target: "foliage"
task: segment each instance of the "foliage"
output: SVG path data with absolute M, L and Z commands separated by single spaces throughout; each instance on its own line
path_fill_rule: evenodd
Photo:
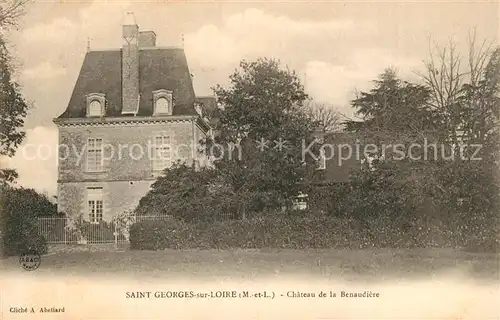
M 150 190 L 140 201 L 136 211 L 138 215 L 158 215 L 163 216 L 168 215 L 173 216 L 186 221 L 199 220 L 207 220 L 216 219 L 218 213 L 226 210 L 232 205 L 231 199 L 223 197 L 223 188 L 217 185 L 216 174 L 214 169 L 207 167 L 197 170 L 193 167 L 180 163 L 176 163 L 171 167 L 164 170 L 164 174 L 155 181 Z
M 499 183 L 498 166 L 498 76 L 500 51 L 494 51 L 488 63 L 483 52 L 479 57 L 479 62 L 470 59 L 471 69 L 468 82 L 458 69 L 460 59 L 452 49 L 450 66 L 443 53 L 438 63 L 428 64 L 429 70 L 426 86 L 415 85 L 399 80 L 392 71 L 388 70 L 375 81 L 375 88 L 367 92 L 362 92 L 351 104 L 363 118 L 364 122 L 353 122 L 347 127 L 350 131 L 377 133 L 378 141 L 386 144 L 397 143 L 418 143 L 421 147 L 423 137 L 442 144 L 439 148 L 439 153 L 446 147 L 453 156 L 452 160 L 439 159 L 413 160 L 407 156 L 398 161 L 380 158 L 372 170 L 362 170 L 353 175 L 350 183 L 335 190 L 329 189 L 321 191 L 327 194 L 343 192 L 344 200 L 328 212 L 354 217 L 360 221 L 389 218 L 407 225 L 418 225 L 422 219 L 446 226 L 449 230 L 483 246 L 495 247 L 498 240 Z M 477 156 L 482 160 L 472 160 L 473 144 L 481 146 Z M 459 146 L 464 150 L 464 158 L 459 157 L 461 152 Z
M 189 234 L 185 231 L 188 225 L 181 220 L 174 219 L 164 220 L 163 219 L 159 221 L 153 220 L 145 220 L 132 224 L 130 231 L 130 245 L 131 249 L 152 250 L 156 250 L 168 248 L 179 248 L 177 245 L 183 241 L 177 236 L 182 235 L 187 235 Z M 170 235 L 168 237 L 164 236 L 166 232 Z M 189 237 L 185 240 L 188 241 Z
M 314 165 L 314 159 L 302 159 L 301 149 L 303 140 L 309 145 L 316 125 L 310 118 L 304 106 L 307 96 L 295 72 L 282 68 L 278 60 L 260 59 L 253 62 L 242 61 L 239 68 L 230 77 L 230 85 L 227 89 L 218 85 L 214 90 L 222 107 L 218 123 L 214 129 L 217 134 L 214 138 L 210 137 L 205 143 L 208 153 L 212 155 L 220 184 L 224 185 L 225 191 L 228 196 L 238 202 L 238 207 L 243 215 L 262 210 L 266 207 L 279 207 L 301 192 L 300 182 L 304 180 Z M 224 150 L 218 154 L 213 146 L 221 146 Z M 284 145 L 279 148 L 278 141 L 284 141 Z M 259 146 L 258 142 L 264 142 L 267 144 Z
M 21 93 L 21 89 L 18 83 L 13 79 L 14 69 L 11 62 L 12 58 L 9 52 L 5 41 L 5 37 L 2 31 L 8 27 L 15 26 L 18 18 L 23 12 L 23 8 L 26 1 L 22 0 L 16 0 L 9 3 L 2 3 L 0 10 L 0 156 L 6 156 L 10 157 L 14 155 L 17 148 L 21 143 L 25 137 L 25 133 L 22 129 L 29 106 Z M 0 168 L 0 183 L 6 183 L 13 182 L 17 177 L 16 170 Z
M 158 221 L 148 220 L 134 224 L 131 229 L 131 248 L 140 250 L 189 249 L 277 248 L 298 249 L 329 248 L 346 248 L 355 249 L 377 247 L 407 248 L 416 247 L 445 247 L 460 248 L 470 246 L 470 234 L 465 233 L 461 230 L 450 230 L 449 226 L 433 221 L 421 221 L 415 224 L 406 224 L 386 218 L 370 219 L 363 223 L 351 218 L 340 218 L 321 215 L 292 215 L 274 213 L 246 220 L 230 220 L 207 223 L 203 222 L 187 223 L 175 219 Z M 498 249 L 498 238 L 491 238 L 497 241 L 494 245 L 494 249 Z
M 497 215 L 500 201 L 498 192 L 499 178 L 499 132 L 498 128 L 500 111 L 500 48 L 494 48 L 483 42 L 478 46 L 474 32 L 469 39 L 469 51 L 465 57 L 458 52 L 454 43 L 450 43 L 448 47 L 440 48 L 435 55 L 431 50 L 431 57 L 426 63 L 426 73 L 421 75 L 426 84 L 432 92 L 429 104 L 442 120 L 439 129 L 454 145 L 461 145 L 466 156 L 471 156 L 473 150 L 472 145 L 480 146 L 480 152 L 474 156 L 482 160 L 456 161 L 444 164 L 438 174 L 443 191 L 443 201 L 447 202 L 448 207 L 473 225 L 473 217 L 489 220 L 489 226 L 498 224 Z M 462 152 L 456 147 L 455 153 Z
M 45 252 L 45 242 L 43 238 L 38 235 L 38 217 L 61 216 L 57 211 L 56 205 L 49 200 L 46 196 L 38 193 L 31 189 L 18 188 L 14 188 L 4 185 L 0 187 L 1 204 L 0 209 L 0 242 L 3 248 L 5 255 L 13 255 L 20 254 L 26 250 L 33 249 L 37 250 L 41 253 Z
M 405 132 L 434 131 L 437 126 L 437 115 L 431 111 L 427 104 L 430 98 L 430 90 L 424 86 L 415 84 L 399 79 L 394 69 L 388 69 L 374 81 L 375 87 L 368 92 L 360 92 L 355 99 L 351 102 L 351 106 L 356 110 L 357 115 L 362 118 L 363 122 L 356 122 L 348 121 L 348 128 L 360 130 L 371 131 Z
M 4 28 L 7 29 L 11 27 L 17 27 L 19 18 L 25 13 L 24 9 L 25 5 L 30 1 L 28 0 L 4 0 L 0 2 L 0 35 Z
M 281 69 L 276 61 L 263 59 L 250 63 L 243 61 L 240 69 L 230 76 L 230 88 L 216 87 L 215 91 L 223 106 L 215 136 L 206 141 L 207 151 L 216 145 L 223 146 L 222 152 L 214 157 L 214 167 L 198 171 L 186 166 L 167 169 L 164 177 L 159 178 L 137 209 L 142 215 L 161 214 L 172 215 L 174 219 L 158 222 L 144 221 L 132 225 L 131 240 L 135 249 L 194 248 L 250 248 L 273 247 L 299 248 L 393 246 L 398 247 L 425 246 L 471 247 L 492 250 L 498 250 L 499 237 L 498 148 L 498 76 L 500 69 L 500 51 L 495 51 L 482 69 L 477 67 L 468 82 L 461 78 L 459 88 L 446 99 L 438 99 L 440 87 L 416 84 L 399 79 L 393 69 L 387 69 L 374 83 L 374 88 L 357 96 L 351 104 L 363 121 L 349 121 L 346 130 L 369 138 L 379 146 L 398 143 L 408 146 L 413 143 L 444 143 L 435 149 L 439 154 L 448 148 L 453 156 L 459 155 L 457 131 L 464 129 L 464 154 L 470 156 L 472 143 L 481 144 L 480 161 L 455 157 L 451 161 L 434 156 L 416 161 L 407 152 L 400 160 L 392 160 L 376 153 L 376 161 L 353 173 L 349 182 L 320 185 L 306 183 L 315 164 L 313 159 L 301 159 L 301 140 L 311 141 L 318 122 L 304 107 L 307 97 L 294 73 Z M 282 214 L 278 210 L 300 192 L 309 194 L 310 211 Z M 242 220 L 213 221 L 221 211 L 235 211 Z M 254 143 L 262 138 L 271 143 L 264 152 L 259 151 Z M 280 138 L 287 140 L 289 148 L 277 150 L 272 143 Z M 442 108 L 436 107 L 436 102 L 449 104 Z

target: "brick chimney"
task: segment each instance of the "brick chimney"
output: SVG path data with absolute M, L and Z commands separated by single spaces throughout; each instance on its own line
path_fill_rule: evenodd
M 137 23 L 136 25 L 134 14 L 129 12 L 126 16 L 123 26 L 123 37 L 122 60 L 122 114 L 136 114 L 138 110 L 139 96 L 139 55 L 138 57 L 139 49 L 138 45 L 139 39 L 139 29 Z

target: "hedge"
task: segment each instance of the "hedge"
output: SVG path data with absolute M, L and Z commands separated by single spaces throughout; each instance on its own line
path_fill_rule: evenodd
M 25 252 L 34 250 L 41 254 L 47 253 L 47 247 L 45 239 L 38 232 L 38 218 L 58 215 L 56 205 L 51 202 L 47 197 L 31 189 L 15 188 L 5 185 L 0 185 L 0 256 L 8 256 L 19 255 Z
M 185 249 L 276 248 L 302 249 L 315 248 L 349 248 L 394 247 L 404 248 L 419 247 L 449 247 L 456 248 L 478 246 L 485 251 L 497 251 L 499 242 L 498 235 L 498 229 L 487 232 L 465 231 L 459 228 L 454 228 L 435 221 L 412 223 L 393 221 L 387 218 L 361 222 L 351 219 L 322 216 L 292 217 L 284 215 L 242 220 L 231 220 L 206 223 L 188 223 L 174 219 L 158 221 L 144 221 L 136 223 L 131 227 L 130 234 L 131 248 L 145 250 Z

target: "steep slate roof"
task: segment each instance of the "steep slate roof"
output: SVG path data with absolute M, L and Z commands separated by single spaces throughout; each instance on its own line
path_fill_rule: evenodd
M 360 148 L 361 154 L 356 154 L 356 140 L 360 137 L 355 134 L 341 132 L 343 133 L 334 133 L 326 135 L 323 143 L 334 146 L 334 151 L 333 158 L 331 154 L 326 154 L 327 157 L 331 157 L 331 159 L 326 160 L 326 168 L 323 173 L 323 182 L 344 182 L 349 181 L 351 172 L 359 169 L 361 165 L 361 160 L 363 157 L 362 152 L 363 148 Z M 349 155 L 348 147 L 339 147 L 344 144 L 350 145 L 352 152 L 350 156 Z M 326 149 L 326 152 L 329 153 L 330 149 Z M 340 160 L 340 158 L 344 158 L 346 160 Z
M 152 92 L 159 89 L 173 90 L 174 105 L 173 115 L 197 115 L 194 107 L 195 95 L 186 57 L 183 48 L 140 48 L 139 53 L 139 91 L 141 95 L 138 116 L 150 116 L 153 112 Z M 86 116 L 86 95 L 90 93 L 105 93 L 107 102 L 106 109 L 106 117 L 121 117 L 122 97 L 122 69 L 121 49 L 112 51 L 90 51 L 86 55 L 67 108 L 58 118 L 81 118 Z
M 403 133 L 368 131 L 361 132 L 345 132 L 331 133 L 324 136 L 324 144 L 334 146 L 334 157 L 326 160 L 326 169 L 317 171 L 314 176 L 315 181 L 319 183 L 327 183 L 346 182 L 350 180 L 350 176 L 352 172 L 360 169 L 361 165 L 361 161 L 364 157 L 364 151 L 371 151 L 370 149 L 364 150 L 368 144 L 373 144 L 380 148 L 384 146 L 389 147 L 384 151 L 388 160 L 395 155 L 391 148 L 396 144 L 402 144 L 406 153 L 410 143 L 417 142 L 423 143 L 422 138 L 428 139 L 428 143 L 436 143 L 436 132 Z M 348 147 L 340 148 L 344 144 L 350 145 L 351 149 L 351 153 L 349 157 Z M 345 160 L 339 160 L 339 153 L 341 153 L 343 158 L 350 158 Z M 331 157 L 329 148 L 326 148 L 327 157 Z

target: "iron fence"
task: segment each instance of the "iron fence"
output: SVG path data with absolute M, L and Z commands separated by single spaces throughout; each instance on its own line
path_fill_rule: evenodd
M 170 216 L 131 216 L 126 218 L 109 221 L 90 222 L 81 218 L 76 219 L 65 217 L 44 217 L 38 219 L 38 233 L 43 236 L 48 244 L 90 244 L 113 243 L 129 243 L 129 232 L 130 228 L 134 223 L 147 220 L 161 220 L 170 219 Z
M 38 233 L 43 236 L 48 244 L 103 244 L 108 243 L 125 244 L 129 243 L 130 227 L 135 223 L 150 220 L 158 221 L 171 219 L 171 216 L 161 215 L 148 216 L 140 215 L 132 215 L 128 216 L 118 216 L 110 221 L 91 222 L 82 218 L 56 217 L 44 217 L 38 219 Z M 239 217 L 233 212 L 221 212 L 217 218 L 221 220 L 236 219 Z

